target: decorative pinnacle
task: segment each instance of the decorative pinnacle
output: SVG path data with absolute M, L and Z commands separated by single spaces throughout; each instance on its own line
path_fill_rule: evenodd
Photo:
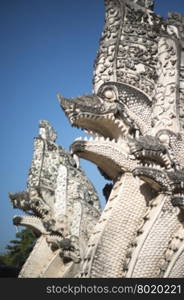
M 141 6 L 146 7 L 148 9 L 153 10 L 154 8 L 154 6 L 155 0 L 134 0 L 134 2 Z
M 55 142 L 57 137 L 57 133 L 56 132 L 49 122 L 45 120 L 40 120 L 39 125 L 39 135 L 44 139 L 51 140 L 49 141 Z

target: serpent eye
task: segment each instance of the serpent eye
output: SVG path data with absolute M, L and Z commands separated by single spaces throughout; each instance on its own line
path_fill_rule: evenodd
M 160 143 L 165 144 L 169 144 L 169 136 L 165 134 L 163 134 L 159 136 L 159 139 Z
M 161 144 L 165 145 L 169 145 L 170 139 L 169 134 L 167 132 L 159 131 L 156 136 Z
M 104 97 L 108 100 L 106 101 L 115 101 L 116 99 L 116 94 L 114 90 L 112 89 L 106 89 L 103 93 Z

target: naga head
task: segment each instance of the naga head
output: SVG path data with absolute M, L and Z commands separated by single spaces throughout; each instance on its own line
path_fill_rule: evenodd
M 151 185 L 152 188 L 161 193 L 165 193 L 170 195 L 173 206 L 178 206 L 184 208 L 184 171 L 182 153 L 182 138 L 180 134 L 175 134 L 168 130 L 162 130 L 157 133 L 156 137 L 149 136 L 141 137 L 136 141 L 134 141 L 130 144 L 131 152 L 139 161 L 139 166 L 135 168 L 133 172 L 134 176 L 138 176 L 144 181 Z
M 63 97 L 59 95 L 59 99 L 61 107 L 64 111 L 69 120 L 73 126 L 78 127 L 86 131 L 90 134 L 113 138 L 117 138 L 127 133 L 127 127 L 125 123 L 119 118 L 115 118 L 118 114 L 118 91 L 116 85 L 107 85 L 105 84 L 100 90 L 98 94 L 90 95 L 86 95 L 71 100 Z
M 137 131 L 142 134 L 150 128 L 151 102 L 145 94 L 138 90 L 126 84 L 113 82 L 109 82 L 101 85 L 96 94 L 86 95 L 73 99 L 67 99 L 58 94 L 61 107 L 73 126 L 86 130 L 89 134 L 102 136 L 106 138 L 114 139 L 117 141 L 120 139 L 124 139 L 129 135 L 134 136 Z
M 151 126 L 151 102 L 147 95 L 142 92 L 138 89 L 127 84 L 116 82 L 106 82 L 99 87 L 96 94 L 86 95 L 73 99 L 67 99 L 59 95 L 58 96 L 60 104 L 66 115 L 73 126 L 80 128 L 89 134 L 96 137 L 94 139 L 78 140 L 71 146 L 73 153 L 75 153 L 81 157 L 91 161 L 96 164 L 107 177 L 114 180 L 116 178 L 124 171 L 130 171 L 133 167 L 134 163 L 127 164 L 127 158 L 130 153 L 129 149 L 128 140 L 137 136 L 142 135 L 148 131 Z
M 171 199 L 173 206 L 178 206 L 182 208 L 184 208 L 184 168 L 181 169 L 174 172 L 168 172 L 168 175 L 167 173 L 170 183 L 170 187 L 172 194 Z
M 167 185 L 167 182 L 163 173 L 166 170 L 170 170 L 171 166 L 170 160 L 168 156 L 167 149 L 164 145 L 160 143 L 159 139 L 152 136 L 146 135 L 148 136 L 140 137 L 139 139 L 133 140 L 129 143 L 130 148 L 132 153 L 139 162 L 139 166 L 133 171 L 134 176 L 139 176 L 143 180 L 151 185 L 155 190 L 165 189 L 165 185 Z

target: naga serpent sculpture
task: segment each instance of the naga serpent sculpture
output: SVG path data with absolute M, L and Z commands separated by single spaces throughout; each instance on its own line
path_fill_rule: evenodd
M 94 221 L 95 225 L 88 238 L 81 254 L 79 254 L 78 268 L 66 275 L 85 278 L 132 277 L 184 277 L 184 271 L 184 98 L 184 17 L 175 13 L 169 15 L 168 19 L 164 19 L 153 13 L 154 1 L 142 0 L 105 0 L 106 16 L 105 26 L 100 43 L 100 47 L 95 64 L 93 94 L 71 99 L 58 95 L 61 106 L 72 125 L 85 130 L 91 137 L 87 140 L 77 139 L 71 146 L 72 156 L 86 159 L 96 164 L 103 175 L 112 182 L 104 187 L 104 193 L 107 199 L 107 203 L 100 217 L 96 216 Z M 76 264 L 75 257 L 74 245 L 70 257 Z M 78 242 L 78 254 L 82 246 Z M 71 232 L 71 223 L 67 227 Z

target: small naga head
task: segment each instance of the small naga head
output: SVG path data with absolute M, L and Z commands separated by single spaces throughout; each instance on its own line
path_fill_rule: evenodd
M 161 193 L 165 193 L 170 195 L 173 206 L 177 206 L 184 209 L 184 167 L 180 164 L 179 157 L 181 145 L 181 137 L 169 131 L 163 130 L 158 133 L 155 138 L 151 136 L 140 137 L 139 140 L 130 143 L 131 153 L 140 161 L 139 166 L 135 168 L 133 172 L 134 176 L 138 176 L 144 181 L 148 183 L 152 188 Z
M 180 169 L 182 170 L 177 170 L 174 172 L 169 172 L 167 173 L 170 183 L 170 187 L 172 194 L 171 199 L 171 203 L 172 201 L 173 206 L 178 206 L 182 208 L 184 208 L 184 168 Z
M 97 135 L 117 140 L 124 138 L 128 135 L 133 135 L 138 130 L 142 135 L 151 125 L 151 102 L 145 94 L 131 86 L 122 83 L 114 82 L 109 82 L 101 85 L 96 94 L 86 95 L 72 99 L 67 99 L 60 95 L 58 97 L 61 106 L 73 126 L 81 128 L 91 135 Z
M 166 191 L 169 185 L 167 178 L 165 174 L 165 170 L 171 170 L 171 163 L 168 154 L 167 149 L 164 145 L 160 143 L 159 139 L 152 136 L 147 135 L 129 143 L 132 155 L 139 160 L 139 165 L 133 172 L 134 176 L 138 176 L 144 181 L 150 184 L 152 188 L 158 191 L 162 190 Z

